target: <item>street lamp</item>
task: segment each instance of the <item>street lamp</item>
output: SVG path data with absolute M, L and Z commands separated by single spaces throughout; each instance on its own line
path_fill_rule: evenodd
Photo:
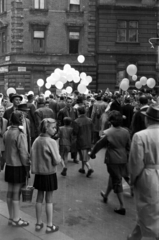
M 159 38 L 150 38 L 149 41 L 148 41 L 151 46 L 151 48 L 154 48 L 154 44 L 150 41 L 155 40 L 159 40 Z

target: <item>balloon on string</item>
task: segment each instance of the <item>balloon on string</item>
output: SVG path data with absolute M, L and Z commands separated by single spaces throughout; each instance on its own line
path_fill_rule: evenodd
M 127 72 L 130 76 L 136 75 L 137 71 L 137 69 L 136 65 L 132 64 L 130 64 L 130 66 L 129 64 L 126 70 Z
M 127 91 L 129 87 L 129 83 L 127 81 L 123 81 L 123 79 L 120 84 L 120 88 L 124 91 Z
M 73 79 L 74 83 L 76 83 L 80 82 L 80 77 L 76 75 L 75 75 Z
M 150 88 L 155 88 L 153 87 L 157 84 L 156 83 L 155 79 L 151 78 L 150 77 L 147 81 L 147 86 Z
M 128 78 L 124 78 L 123 80 L 122 78 L 122 82 L 125 82 L 129 84 L 129 79 Z
M 77 59 L 79 63 L 83 63 L 85 61 L 85 57 L 83 55 L 79 55 Z
M 86 86 L 82 84 L 79 84 L 77 88 L 78 92 L 82 94 L 84 94 L 86 90 Z
M 133 75 L 132 78 L 133 81 L 136 81 L 137 79 L 137 75 Z
M 15 94 L 16 92 L 17 91 L 13 88 L 11 87 L 9 88 L 8 88 L 6 92 L 7 94 L 8 97 L 11 93 Z
M 69 72 L 66 77 L 67 77 L 68 82 L 69 82 L 73 81 L 73 77 L 71 73 Z
M 54 70 L 54 74 L 55 73 L 60 75 L 62 71 L 61 69 L 57 68 Z
M 89 81 L 88 83 L 87 79 L 82 79 L 80 83 L 81 84 L 86 85 L 84 86 L 88 86 L 89 85 Z
M 87 75 L 85 74 L 87 73 L 83 72 L 80 74 L 80 78 L 83 79 L 85 79 Z
M 71 94 L 73 90 L 72 87 L 68 86 L 66 89 L 66 92 L 69 94 Z
M 66 89 L 62 89 L 61 93 L 63 94 L 67 93 Z
M 139 81 L 138 80 L 135 84 L 135 87 L 138 89 L 140 89 L 142 86 L 141 82 Z
M 86 78 L 89 84 L 90 83 L 92 82 L 92 77 L 91 76 L 87 76 Z
M 45 85 L 46 88 L 49 89 L 51 88 L 51 84 L 47 82 Z
M 146 85 L 147 81 L 147 78 L 144 76 L 140 78 L 140 82 L 142 85 Z
M 42 79 L 38 79 L 37 81 L 37 85 L 40 87 L 42 87 L 44 84 L 44 80 Z
M 86 96 L 89 92 L 89 91 L 86 87 L 86 91 L 84 93 Z
M 51 91 L 50 90 L 46 90 L 45 93 L 45 97 L 48 97 L 51 93 Z
M 62 89 L 63 87 L 63 83 L 60 81 L 58 81 L 58 83 L 57 81 L 55 85 L 57 89 Z
M 66 76 L 62 76 L 60 79 L 60 80 L 64 85 L 67 81 L 67 80 Z
M 72 67 L 68 64 L 65 64 L 63 68 L 64 71 L 66 72 L 70 70 L 71 68 Z

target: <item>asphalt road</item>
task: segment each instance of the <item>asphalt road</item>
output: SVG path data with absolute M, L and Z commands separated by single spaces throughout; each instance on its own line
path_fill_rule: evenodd
M 118 201 L 116 196 L 113 192 L 111 193 L 107 204 L 103 203 L 99 192 L 107 187 L 108 175 L 104 161 L 104 150 L 101 150 L 97 155 L 96 159 L 90 161 L 93 168 L 94 172 L 90 178 L 86 178 L 86 176 L 78 172 L 81 163 L 76 164 L 70 159 L 68 166 L 68 173 L 67 177 L 64 177 L 60 174 L 62 167 L 58 165 L 58 190 L 54 192 L 53 200 L 54 206 L 54 223 L 60 227 L 60 231 L 72 238 L 76 240 L 109 240 L 126 239 L 127 235 L 131 232 L 135 224 L 136 218 L 136 214 L 134 200 L 130 195 L 130 190 L 126 183 L 123 181 L 124 189 L 124 194 L 125 204 L 127 212 L 125 216 L 118 215 L 113 211 L 115 207 L 118 207 Z M 35 218 L 36 189 L 33 195 L 33 199 L 31 203 L 21 203 L 21 210 Z M 0 200 L 6 201 L 7 184 L 4 181 L 4 172 L 0 172 Z M 46 222 L 45 209 L 43 207 L 43 221 Z M 34 176 L 32 176 L 28 185 L 32 185 Z

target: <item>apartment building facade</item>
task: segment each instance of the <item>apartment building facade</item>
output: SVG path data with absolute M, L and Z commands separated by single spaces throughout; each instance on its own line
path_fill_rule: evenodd
M 57 68 L 63 69 L 63 67 L 66 63 L 70 65 L 81 72 L 85 72 L 93 77 L 93 80 L 90 86 L 92 90 L 97 90 L 96 81 L 96 76 L 97 72 L 96 59 L 96 0 L 0 0 L 0 92 L 5 93 L 8 87 L 13 87 L 20 93 L 25 93 L 32 89 L 37 95 L 38 91 L 37 81 L 40 77 L 45 81 L 48 76 Z M 85 62 L 81 64 L 77 61 L 77 57 L 81 54 L 85 56 Z
M 148 78 L 153 77 L 159 84 L 159 74 L 158 41 L 158 24 L 159 20 L 158 15 L 159 15 L 158 0 L 98 0 L 97 11 L 98 20 L 97 27 L 98 32 L 97 37 L 97 70 L 98 88 L 101 89 L 107 87 L 112 90 L 119 89 L 119 84 L 122 79 L 126 77 L 130 78 L 131 86 L 134 87 L 134 83 L 131 78 L 127 73 L 126 69 L 129 64 L 135 64 L 138 70 L 137 75 L 139 80 L 141 76 L 145 76 Z M 153 38 L 154 47 L 153 49 L 148 41 Z

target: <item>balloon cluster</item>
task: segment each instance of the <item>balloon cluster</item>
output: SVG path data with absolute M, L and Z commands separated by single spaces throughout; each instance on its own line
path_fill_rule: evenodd
M 71 86 L 69 86 L 65 89 L 63 89 L 65 84 L 68 82 L 80 83 L 78 84 L 77 90 L 81 93 L 87 94 L 88 91 L 87 86 L 92 82 L 92 78 L 91 76 L 87 76 L 85 72 L 80 73 L 69 65 L 70 64 L 65 64 L 62 70 L 58 68 L 56 68 L 52 74 L 48 77 L 47 76 L 45 87 L 48 89 L 53 85 L 58 89 L 62 90 L 62 93 L 66 93 L 71 94 L 73 90 Z
M 147 84 L 148 87 L 150 88 L 154 88 L 156 84 L 156 81 L 152 78 L 147 79 L 144 75 L 143 77 L 141 77 L 139 81 L 135 82 L 135 86 L 138 90 L 139 89 L 143 86 Z M 137 74 L 137 68 L 134 64 L 130 64 L 130 66 L 129 64 L 126 70 L 129 76 L 132 76 L 132 80 L 134 81 L 138 80 L 136 79 L 138 78 L 136 74 Z M 125 78 L 121 81 L 120 86 L 120 87 L 123 91 L 127 91 L 129 87 L 129 79 Z

